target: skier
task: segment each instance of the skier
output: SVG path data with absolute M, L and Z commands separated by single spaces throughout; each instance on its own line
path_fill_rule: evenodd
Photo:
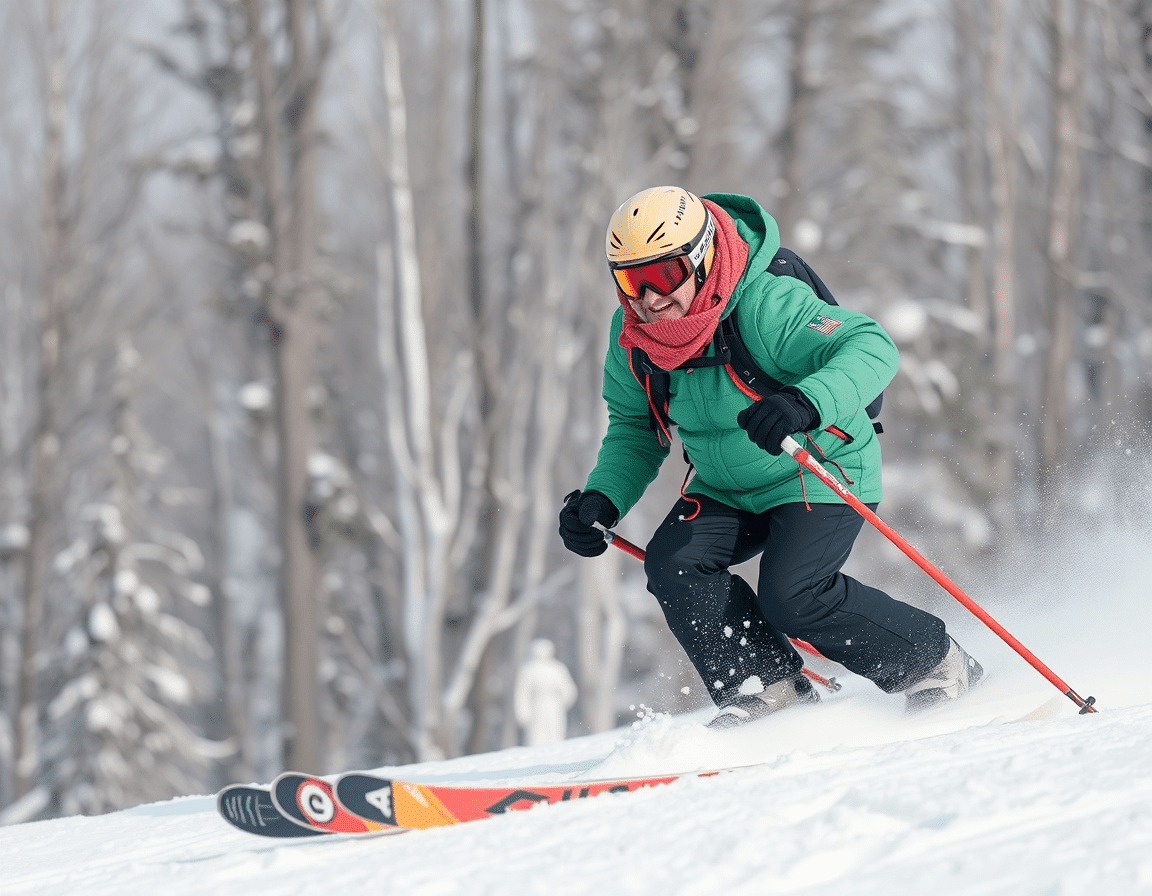
M 513 703 L 514 713 L 524 732 L 525 745 L 538 745 L 559 742 L 566 738 L 567 712 L 576 701 L 577 688 L 566 666 L 556 658 L 554 644 L 548 639 L 538 639 L 532 642 L 529 660 L 520 667 L 515 684 Z
M 795 435 L 842 472 L 852 492 L 873 509 L 881 499 L 880 445 L 864 407 L 880 394 L 898 370 L 898 350 L 881 327 L 865 315 L 823 302 L 806 283 L 768 270 L 780 247 L 777 223 L 754 199 L 733 193 L 699 197 L 671 185 L 644 190 L 623 203 L 611 217 L 606 236 L 606 254 L 620 305 L 613 318 L 602 387 L 610 418 L 595 466 L 582 489 L 569 494 L 559 517 L 564 546 L 583 557 L 599 556 L 608 547 L 599 526 L 612 527 L 636 504 L 670 450 L 670 436 L 660 414 L 675 422 L 694 475 L 646 547 L 645 573 L 668 623 L 720 710 L 708 726 L 727 729 L 793 705 L 819 701 L 788 638 L 799 638 L 889 693 L 904 692 L 910 712 L 961 697 L 984 673 L 948 633 L 942 620 L 841 573 L 863 520 L 829 490 L 807 490 L 799 466 L 781 453 L 784 436 Z M 712 342 L 720 321 L 731 314 L 758 365 L 783 386 L 755 400 L 746 393 Z M 650 359 L 653 373 L 667 372 L 667 408 L 656 407 L 651 379 L 635 369 L 635 357 Z M 757 590 L 728 569 L 760 554 Z

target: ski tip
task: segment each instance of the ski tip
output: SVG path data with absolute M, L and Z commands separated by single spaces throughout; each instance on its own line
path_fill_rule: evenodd
M 323 833 L 357 835 L 376 833 L 395 828 L 393 824 L 381 823 L 369 818 L 363 818 L 348 810 L 337 800 L 333 785 L 323 778 L 294 772 L 285 772 L 276 778 L 271 788 L 271 799 L 281 814 L 297 824 Z
M 247 833 L 278 839 L 311 837 L 324 834 L 324 831 L 306 828 L 283 816 L 276 807 L 269 788 L 252 785 L 233 784 L 223 788 L 216 796 L 217 810 L 222 819 L 234 827 Z

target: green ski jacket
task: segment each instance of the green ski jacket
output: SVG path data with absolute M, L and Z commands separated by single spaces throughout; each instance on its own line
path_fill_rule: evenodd
M 746 268 L 724 312 L 735 315 L 743 340 L 763 371 L 788 386 L 798 387 L 818 410 L 822 427 L 834 425 L 853 437 L 850 443 L 824 431 L 810 433 L 835 474 L 834 461 L 849 479 L 849 489 L 867 504 L 881 501 L 880 444 L 865 408 L 888 384 L 898 370 L 898 349 L 878 323 L 862 313 L 825 303 L 802 281 L 768 273 L 769 264 L 780 247 L 777 223 L 754 199 L 732 193 L 705 196 L 729 213 L 750 250 Z M 840 503 L 839 497 L 813 477 L 801 478 L 799 465 L 787 454 L 774 457 L 756 446 L 737 422 L 738 413 L 753 402 L 734 383 L 723 366 L 671 371 L 669 412 L 696 472 L 686 492 L 701 494 L 745 511 L 762 512 L 787 502 Z M 628 353 L 619 343 L 624 309 L 616 308 L 604 370 L 603 391 L 610 419 L 595 465 L 584 487 L 607 495 L 624 517 L 655 477 L 669 449 L 649 426 L 647 396 L 630 369 Z

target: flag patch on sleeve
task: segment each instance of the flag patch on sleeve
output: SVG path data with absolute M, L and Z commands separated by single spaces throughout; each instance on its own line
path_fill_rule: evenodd
M 807 324 L 806 326 L 826 336 L 830 335 L 843 324 L 842 322 L 823 315 L 818 315 L 815 319 Z

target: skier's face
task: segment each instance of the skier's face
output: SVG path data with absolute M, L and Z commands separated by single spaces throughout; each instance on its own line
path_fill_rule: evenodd
M 646 287 L 643 290 L 639 299 L 628 299 L 632 307 L 643 322 L 650 323 L 660 320 L 670 320 L 682 318 L 686 315 L 696 295 L 695 277 L 691 277 L 669 295 L 661 295 Z

